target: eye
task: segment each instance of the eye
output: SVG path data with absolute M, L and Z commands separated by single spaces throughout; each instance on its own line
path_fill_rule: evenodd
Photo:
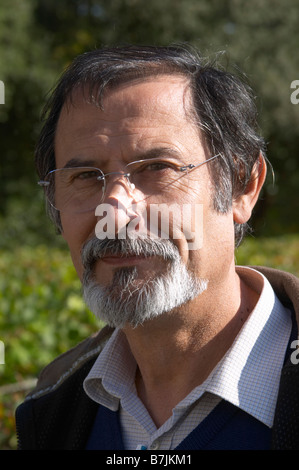
M 90 169 L 91 170 L 85 169 L 78 169 L 73 172 L 71 176 L 71 181 L 82 181 L 86 180 L 95 179 L 99 176 L 100 176 L 98 171 Z
M 160 172 L 162 171 L 171 170 L 176 170 L 176 166 L 171 162 L 165 161 L 156 161 L 152 162 L 149 162 L 143 165 L 140 169 L 140 171 Z
M 156 163 L 152 163 L 147 166 L 147 169 L 153 171 L 158 171 L 166 169 L 170 167 L 169 164 L 167 164 L 163 162 L 158 162 Z
M 98 172 L 93 170 L 87 170 L 89 171 L 84 171 L 79 173 L 76 177 L 83 180 L 93 178 L 98 176 Z

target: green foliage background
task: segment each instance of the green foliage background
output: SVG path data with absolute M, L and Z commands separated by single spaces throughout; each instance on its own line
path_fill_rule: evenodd
M 25 397 L 27 391 L 7 390 L 7 384 L 21 384 L 25 381 L 36 378 L 42 368 L 60 354 L 69 349 L 103 326 L 95 318 L 83 303 L 80 284 L 66 248 L 49 248 L 46 244 L 34 247 L 20 247 L 12 251 L 0 251 L 0 339 L 5 343 L 5 364 L 0 366 L 0 449 L 15 449 L 17 444 L 15 432 L 14 412 L 16 407 Z M 291 272 L 299 276 L 299 238 L 295 235 L 255 239 L 249 237 L 236 252 L 236 262 L 241 265 L 267 265 Z
M 255 238 L 249 237 L 236 254 L 238 264 L 262 264 L 284 269 L 299 275 L 298 199 L 299 169 L 298 151 L 299 145 L 299 106 L 291 103 L 291 82 L 299 79 L 299 0 L 170 0 L 64 0 L 0 0 L 0 78 L 5 84 L 5 104 L 0 106 L 0 338 L 5 344 L 5 365 L 0 365 L 0 448 L 16 448 L 13 413 L 15 406 L 24 396 L 24 392 L 2 393 L 4 386 L 36 377 L 40 369 L 56 356 L 101 327 L 83 304 L 79 283 L 63 242 L 56 234 L 45 213 L 42 196 L 36 184 L 33 157 L 34 147 L 40 127 L 40 113 L 48 92 L 62 71 L 77 54 L 103 45 L 124 44 L 167 44 L 186 41 L 198 47 L 204 56 L 210 55 L 231 71 L 240 69 L 245 72 L 256 93 L 262 132 L 268 143 L 268 157 L 275 171 L 275 185 L 269 176 L 252 220 Z

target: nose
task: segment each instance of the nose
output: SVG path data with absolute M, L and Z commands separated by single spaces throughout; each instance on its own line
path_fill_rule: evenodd
M 107 182 L 110 179 L 119 179 L 124 178 L 129 187 L 134 189 L 135 185 L 131 183 L 130 178 L 130 174 L 128 171 L 127 173 L 123 172 L 111 172 L 104 174 L 104 176 Z
M 103 197 L 103 200 L 118 199 L 122 200 L 127 198 L 131 200 L 134 198 L 134 193 L 135 185 L 131 183 L 130 178 L 130 173 L 112 172 L 104 175 L 105 177 L 105 189 Z
M 98 238 L 114 238 L 118 237 L 127 238 L 129 227 L 135 224 L 132 222 L 138 220 L 136 225 L 139 225 L 139 229 L 144 226 L 143 219 L 137 209 L 137 204 L 135 186 L 130 182 L 128 174 L 114 172 L 107 175 L 111 178 L 106 178 L 106 186 L 104 196 L 101 204 L 97 207 L 95 215 L 99 217 L 99 220 L 96 227 L 96 234 Z

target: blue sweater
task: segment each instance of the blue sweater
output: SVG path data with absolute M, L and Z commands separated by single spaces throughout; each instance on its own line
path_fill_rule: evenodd
M 261 422 L 244 411 L 224 400 L 222 400 L 212 411 L 179 445 L 175 450 L 267 450 L 271 448 L 272 430 Z M 119 419 L 119 413 L 109 410 L 103 406 L 99 406 L 95 421 L 86 446 L 86 450 L 124 450 Z M 288 346 L 285 357 L 285 363 L 291 351 L 290 346 L 292 342 L 297 336 L 297 326 L 293 317 L 293 326 Z
M 179 445 L 175 450 L 265 450 L 270 449 L 271 441 L 271 429 L 245 412 L 231 404 L 223 400 L 214 409 Z M 119 419 L 119 413 L 110 410 L 100 405 L 86 448 L 88 450 L 124 450 Z

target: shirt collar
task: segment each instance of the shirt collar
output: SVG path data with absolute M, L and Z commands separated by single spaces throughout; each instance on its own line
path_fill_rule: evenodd
M 85 380 L 83 385 L 86 393 L 94 400 L 100 403 L 114 411 L 118 409 L 120 399 L 132 392 L 136 393 L 135 388 L 135 378 L 137 365 L 135 359 L 132 354 L 125 336 L 121 330 L 115 329 L 111 337 L 101 352 Z
M 262 281 L 263 285 L 258 302 L 228 351 L 207 380 L 206 390 L 218 395 L 251 415 L 268 426 L 272 428 L 279 386 L 281 370 L 283 366 L 285 355 L 291 332 L 292 324 L 290 313 L 281 303 L 275 294 L 268 280 L 260 273 L 250 268 L 238 267 L 237 271 L 240 276 L 246 278 L 248 283 L 255 284 Z

